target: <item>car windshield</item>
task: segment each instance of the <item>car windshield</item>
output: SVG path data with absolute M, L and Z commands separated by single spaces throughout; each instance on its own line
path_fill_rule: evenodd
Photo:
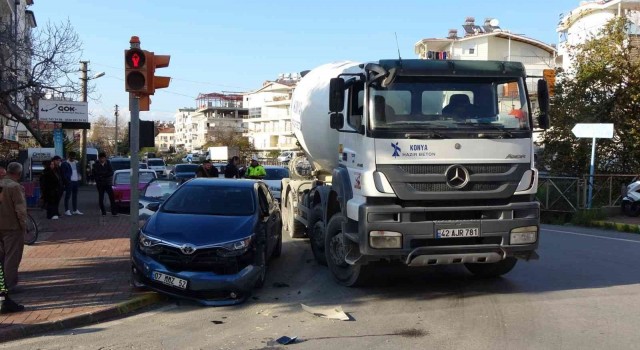
M 122 172 L 124 173 L 120 173 L 116 174 L 116 176 L 113 183 L 117 185 L 130 184 L 131 173 L 129 172 Z M 139 175 L 139 183 L 144 184 L 148 183 L 152 180 L 155 179 L 154 173 L 148 172 L 140 172 Z
M 284 168 L 266 168 L 266 175 L 263 180 L 280 180 L 284 178 L 288 178 L 289 177 L 289 173 L 288 169 Z
M 427 129 L 445 131 L 456 129 L 501 130 L 530 130 L 529 113 L 524 84 L 521 78 L 504 77 L 449 78 L 413 77 L 401 77 L 385 88 L 373 85 L 370 91 L 370 110 L 372 128 L 381 130 L 406 129 L 422 130 Z
M 119 170 L 130 169 L 131 167 L 131 165 L 130 160 L 126 159 L 122 160 L 112 160 L 110 161 L 112 168 L 114 171 Z
M 163 160 L 151 160 L 151 159 L 147 161 L 148 166 L 164 166 L 165 164 Z
M 175 171 L 177 173 L 187 172 L 191 172 L 195 173 L 199 165 L 195 164 L 182 164 L 176 166 Z
M 143 196 L 148 198 L 152 198 L 161 200 L 165 200 L 179 187 L 179 183 L 175 181 L 165 180 L 157 180 L 157 179 L 150 182 L 145 188 L 143 192 Z
M 255 212 L 254 195 L 252 188 L 244 187 L 220 186 L 192 185 L 182 185 L 175 194 L 166 201 L 162 209 L 162 212 L 182 214 L 212 215 L 225 216 L 246 216 L 251 215 Z

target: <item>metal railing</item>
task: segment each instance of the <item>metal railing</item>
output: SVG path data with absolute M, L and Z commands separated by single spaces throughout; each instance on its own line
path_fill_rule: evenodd
M 557 212 L 576 212 L 587 207 L 588 197 L 589 175 L 584 175 L 580 177 L 566 177 L 540 176 L 536 198 L 540 203 L 542 211 Z M 631 182 L 635 175 L 594 175 L 592 194 L 592 208 L 613 207 L 620 205 L 627 185 Z

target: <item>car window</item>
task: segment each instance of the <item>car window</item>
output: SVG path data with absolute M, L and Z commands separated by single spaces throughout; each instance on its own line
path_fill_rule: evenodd
M 130 161 L 128 160 L 111 160 L 110 162 L 114 171 L 119 170 L 130 169 Z
M 148 160 L 147 162 L 148 166 L 165 166 L 165 164 L 163 160 Z
M 113 183 L 117 185 L 130 184 L 131 174 L 130 172 L 122 172 L 124 173 L 120 173 L 116 174 L 116 176 Z M 140 172 L 139 175 L 139 179 L 138 183 L 144 183 L 144 184 L 148 183 L 152 180 L 155 179 L 155 174 L 150 172 Z
M 175 169 L 175 172 L 191 172 L 195 173 L 199 165 L 195 164 L 187 164 L 183 165 L 177 165 Z
M 265 171 L 266 171 L 266 175 L 263 180 L 280 180 L 284 178 L 288 178 L 289 177 L 289 173 L 288 169 L 284 168 L 266 168 Z
M 165 202 L 162 211 L 170 213 L 208 215 L 231 216 L 245 216 L 254 214 L 256 210 L 254 196 L 252 188 L 225 186 L 183 185 Z
M 172 181 L 151 181 L 146 187 L 143 193 L 144 198 L 145 197 L 163 200 L 166 200 L 172 193 L 176 191 L 179 186 L 178 182 Z
M 265 210 L 268 211 L 271 206 L 272 202 L 273 201 L 267 188 L 263 185 L 259 185 L 258 188 L 259 198 L 261 207 Z

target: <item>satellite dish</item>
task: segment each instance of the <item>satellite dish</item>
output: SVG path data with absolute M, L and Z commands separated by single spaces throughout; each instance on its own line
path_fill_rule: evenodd
M 499 25 L 499 20 L 497 19 L 491 19 L 489 24 L 494 27 L 500 26 Z

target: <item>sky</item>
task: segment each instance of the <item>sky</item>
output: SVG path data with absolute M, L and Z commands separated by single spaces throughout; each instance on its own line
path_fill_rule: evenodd
M 198 93 L 221 92 L 244 92 L 259 89 L 265 80 L 275 80 L 279 74 L 301 72 L 332 61 L 349 60 L 364 62 L 397 57 L 398 48 L 403 59 L 417 58 L 413 44 L 424 38 L 444 38 L 453 27 L 463 34 L 462 25 L 467 16 L 473 16 L 481 25 L 487 17 L 499 19 L 500 28 L 551 44 L 559 42 L 556 27 L 562 13 L 566 13 L 580 5 L 578 0 L 499 1 L 495 0 L 395 0 L 391 1 L 365 0 L 240 0 L 236 1 L 196 0 L 35 0 L 31 7 L 39 27 L 69 20 L 79 35 L 83 46 L 82 60 L 89 60 L 90 77 L 102 71 L 106 76 L 91 81 L 95 90 L 89 97 L 90 118 L 101 116 L 113 117 L 115 104 L 119 105 L 121 119 L 128 120 L 128 94 L 124 89 L 124 52 L 132 35 L 139 36 L 142 49 L 171 56 L 170 67 L 156 70 L 156 75 L 170 76 L 172 80 L 168 88 L 155 91 L 149 112 L 140 112 L 142 120 L 172 120 L 178 108 L 194 107 Z

